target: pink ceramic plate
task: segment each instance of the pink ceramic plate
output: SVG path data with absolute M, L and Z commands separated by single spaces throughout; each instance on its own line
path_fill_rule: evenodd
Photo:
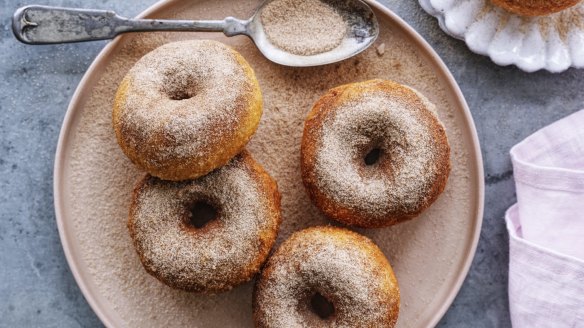
M 276 65 L 264 59 L 246 37 L 227 38 L 219 34 L 169 33 L 131 34 L 118 38 L 104 49 L 83 78 L 71 102 L 62 128 L 56 156 L 54 190 L 57 221 L 65 254 L 77 282 L 90 305 L 106 326 L 115 327 L 180 326 L 199 327 L 231 327 L 252 326 L 251 294 L 252 282 L 215 296 L 196 295 L 170 289 L 145 273 L 133 248 L 126 226 L 128 208 L 133 185 L 142 174 L 125 157 L 117 146 L 111 124 L 111 108 L 117 85 L 134 62 L 151 49 L 172 40 L 191 38 L 212 38 L 231 45 L 247 59 L 255 70 L 263 92 L 265 106 L 261 126 L 247 148 L 278 182 L 282 196 L 283 222 L 278 240 L 278 244 L 294 231 L 309 226 L 330 224 L 310 202 L 303 189 L 300 177 L 299 150 L 304 117 L 319 96 L 336 85 L 375 78 L 391 79 L 416 88 L 436 104 L 438 113 L 446 128 L 452 150 L 452 170 L 445 192 L 420 218 L 390 228 L 358 231 L 373 239 L 390 259 L 400 285 L 402 298 L 399 327 L 426 327 L 435 325 L 451 304 L 467 273 L 476 248 L 482 220 L 484 188 L 481 156 L 475 128 L 469 110 L 457 84 L 438 56 L 420 36 L 397 16 L 374 1 L 369 1 L 378 16 L 381 31 L 379 39 L 373 47 L 356 57 L 337 64 L 313 68 L 295 69 Z M 141 17 L 206 19 L 249 16 L 257 5 L 257 1 L 199 0 L 171 0 L 158 3 L 143 13 Z

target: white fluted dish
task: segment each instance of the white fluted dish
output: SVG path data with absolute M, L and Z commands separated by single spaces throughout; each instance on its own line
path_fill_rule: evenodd
M 584 2 L 560 12 L 546 16 L 532 17 L 526 17 L 517 15 L 495 6 L 488 0 L 418 0 L 424 10 L 438 19 L 440 27 L 448 34 L 464 41 L 473 52 L 488 56 L 497 64 L 502 66 L 515 65 L 525 72 L 532 72 L 544 69 L 555 73 L 564 71 L 571 67 L 584 68 Z

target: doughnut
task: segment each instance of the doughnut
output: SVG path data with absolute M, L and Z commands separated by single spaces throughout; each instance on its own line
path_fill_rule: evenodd
M 397 321 L 400 303 L 399 287 L 390 264 L 380 249 L 369 239 L 359 234 L 343 228 L 333 227 L 314 227 L 296 232 L 280 246 L 267 262 L 254 288 L 253 303 L 254 319 L 256 327 L 268 328 L 295 327 L 394 327 Z
M 275 241 L 281 220 L 280 197 L 276 183 L 245 150 L 224 166 L 198 179 L 178 182 L 164 180 L 148 175 L 139 182 L 134 191 L 130 210 L 128 226 L 135 248 L 146 271 L 170 287 L 190 291 L 210 294 L 228 290 L 251 279 L 265 261 Z
M 394 82 L 382 80 L 372 80 L 340 86 L 332 89 L 318 100 L 307 117 L 301 144 L 301 166 L 303 182 L 312 201 L 326 216 L 345 224 L 358 227 L 369 228 L 389 226 L 415 217 L 432 204 L 444 190 L 450 170 L 450 149 L 444 127 L 437 117 L 434 105 L 417 91 Z
M 190 40 L 165 44 L 142 57 L 130 70 L 121 82 L 116 94 L 113 107 L 113 124 L 119 145 L 132 162 L 152 175 L 162 179 L 177 181 L 197 178 L 225 164 L 242 150 L 258 127 L 262 112 L 262 97 L 258 82 L 252 69 L 242 56 L 224 44 L 208 40 Z
M 492 3 L 510 12 L 524 16 L 537 16 L 548 15 L 568 8 L 577 4 L 582 0 L 492 0 Z

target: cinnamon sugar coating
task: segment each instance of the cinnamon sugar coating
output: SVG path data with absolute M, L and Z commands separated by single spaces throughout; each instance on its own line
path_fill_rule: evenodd
M 389 226 L 415 217 L 431 205 L 444 190 L 450 170 L 450 149 L 444 128 L 435 113 L 434 105 L 418 92 L 408 87 L 387 80 L 372 80 L 340 86 L 332 89 L 318 100 L 306 119 L 301 148 L 302 179 L 312 202 L 329 217 L 349 225 L 368 228 Z M 366 163 L 371 153 L 376 153 L 373 163 Z
M 162 180 L 148 175 L 139 182 L 135 189 L 131 206 L 128 225 L 135 248 L 146 271 L 164 283 L 175 288 L 195 292 L 214 293 L 228 290 L 251 279 L 266 259 L 270 250 L 275 242 L 281 221 L 280 198 L 276 183 L 245 150 L 225 166 L 195 180 L 176 182 Z M 214 205 L 218 213 L 217 218 L 198 228 L 188 224 L 189 208 L 200 201 Z
M 359 234 L 343 228 L 331 227 L 313 227 L 293 233 L 268 260 L 255 287 L 253 301 L 254 319 L 256 327 L 266 328 L 271 327 L 349 327 L 353 328 L 366 327 L 394 327 L 398 318 L 400 302 L 399 288 L 391 266 L 381 250 L 369 239 Z M 311 297 L 317 293 L 332 303 L 332 312 L 327 318 L 322 318 L 311 304 Z
M 262 9 L 261 18 L 267 38 L 277 47 L 294 54 L 308 56 L 330 51 L 340 45 L 346 34 L 347 24 L 342 16 L 333 8 L 325 2 L 318 0 L 273 0 Z
M 493 4 L 513 13 L 524 16 L 542 16 L 558 12 L 578 4 L 582 0 L 492 0 Z
M 262 113 L 262 98 L 258 82 L 252 69 L 242 56 L 229 47 L 217 41 L 205 40 L 189 40 L 165 44 L 142 57 L 128 73 L 119 85 L 113 108 L 113 123 L 119 145 L 132 162 L 150 174 L 166 180 L 176 181 L 197 178 L 223 165 L 240 152 L 257 129 Z

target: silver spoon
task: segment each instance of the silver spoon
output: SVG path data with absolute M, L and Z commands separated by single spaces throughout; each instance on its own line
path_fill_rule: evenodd
M 122 17 L 111 11 L 53 7 L 33 5 L 20 8 L 14 13 L 12 25 L 13 32 L 17 39 L 26 44 L 51 44 L 112 39 L 121 33 L 155 31 L 192 31 L 223 32 L 226 36 L 245 35 L 251 38 L 265 57 L 278 64 L 301 67 L 322 65 L 340 61 L 360 53 L 373 43 L 378 36 L 379 28 L 375 15 L 369 6 L 360 0 L 321 0 L 336 9 L 347 23 L 348 29 L 345 37 L 339 46 L 327 52 L 306 56 L 292 54 L 273 45 L 265 34 L 260 15 L 263 9 L 271 0 L 267 0 L 261 5 L 250 19 L 244 20 L 228 17 L 223 20 L 179 20 L 133 19 Z

